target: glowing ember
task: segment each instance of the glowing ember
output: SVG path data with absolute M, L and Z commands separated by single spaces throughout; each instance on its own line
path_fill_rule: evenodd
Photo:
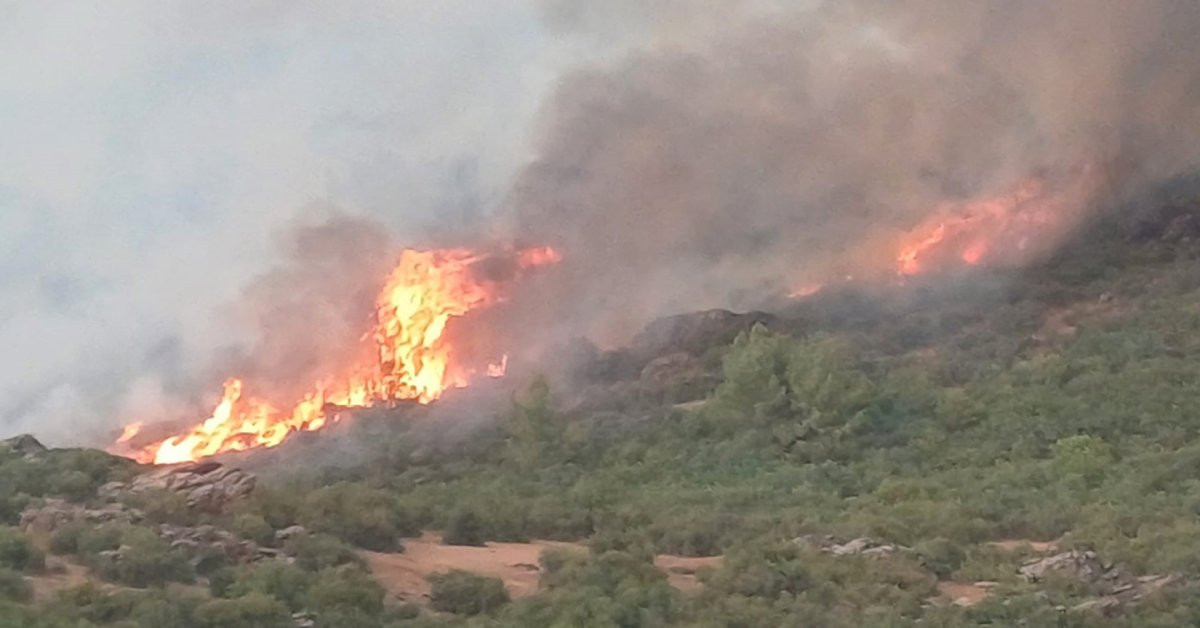
M 519 252 L 517 258 L 518 265 L 522 268 L 527 268 L 553 264 L 561 261 L 561 255 L 558 251 L 551 247 L 540 247 L 525 249 Z
M 487 373 L 488 377 L 497 378 L 504 377 L 507 371 L 508 363 L 508 355 L 504 354 L 500 362 L 488 364 Z
M 447 388 L 466 386 L 470 371 L 453 366 L 451 348 L 445 338 L 446 325 L 454 318 L 502 300 L 500 281 L 478 277 L 471 269 L 485 257 L 464 249 L 426 251 L 405 250 L 377 299 L 374 326 L 363 339 L 372 343 L 371 359 L 349 369 L 344 376 L 319 382 L 286 412 L 263 400 L 248 396 L 242 379 L 227 380 L 222 397 L 209 419 L 192 429 L 134 453 L 139 461 L 165 464 L 188 461 L 224 452 L 279 445 L 291 432 L 317 430 L 329 423 L 326 406 L 363 407 L 388 400 L 413 400 L 426 404 L 439 398 Z M 515 252 L 516 267 L 523 269 L 554 263 L 562 259 L 555 250 L 546 247 Z M 488 365 L 488 376 L 502 377 L 507 368 L 507 355 L 498 364 Z M 128 425 L 117 445 L 127 443 L 141 430 L 141 424 Z
M 802 298 L 814 295 L 820 292 L 824 289 L 825 285 L 823 282 L 812 282 L 810 283 L 802 284 L 790 291 L 789 297 L 794 298 Z

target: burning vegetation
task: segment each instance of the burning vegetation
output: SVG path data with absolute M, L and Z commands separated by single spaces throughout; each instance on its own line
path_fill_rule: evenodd
M 560 253 L 549 247 L 524 249 L 503 255 L 485 255 L 465 249 L 429 250 L 404 250 L 376 300 L 373 326 L 362 336 L 359 359 L 337 375 L 315 382 L 309 392 L 289 406 L 281 406 L 255 394 L 244 380 L 235 376 L 226 381 L 221 399 L 209 418 L 185 432 L 130 452 L 128 445 L 142 428 L 136 423 L 126 426 L 114 449 L 143 462 L 166 464 L 190 461 L 225 452 L 279 445 L 291 432 L 321 430 L 331 419 L 330 407 L 359 408 L 408 399 L 424 404 L 438 399 L 447 389 L 466 386 L 477 369 L 454 360 L 454 349 L 445 332 L 454 319 L 472 311 L 486 308 L 505 299 L 505 288 L 527 270 L 560 262 Z M 483 369 L 488 377 L 502 377 L 507 367 L 507 355 L 500 355 Z

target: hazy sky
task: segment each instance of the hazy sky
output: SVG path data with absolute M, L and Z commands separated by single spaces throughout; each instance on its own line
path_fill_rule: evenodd
M 542 337 L 552 324 L 566 334 L 616 327 L 627 333 L 655 315 L 705 307 L 740 307 L 810 271 L 839 270 L 873 237 L 891 238 L 922 222 L 939 202 L 997 195 L 1035 173 L 1067 182 L 1116 163 L 1123 185 L 1192 171 L 1200 161 L 1200 4 L 1167 0 L 551 0 L 261 0 L 0 0 L 0 437 L 28 430 L 54 444 L 102 444 L 118 423 L 202 415 L 213 402 L 215 369 L 235 348 L 247 349 L 236 312 L 247 287 L 288 259 L 313 259 L 280 246 L 296 225 L 320 223 L 333 211 L 377 220 L 400 245 L 440 246 L 456 226 L 485 224 L 489 233 L 562 246 L 568 256 L 557 272 L 560 292 L 530 283 L 541 318 L 520 320 Z M 1101 185 L 1090 183 L 1074 204 L 1080 217 Z M 472 220 L 495 211 L 501 220 Z
M 463 0 L 321 3 L 322 9 L 294 2 L 69 1 L 0 1 L 0 350 L 0 436 L 29 430 L 54 443 L 95 442 L 122 405 L 145 412 L 167 402 L 162 382 L 195 369 L 230 326 L 221 311 L 251 276 L 272 264 L 277 236 L 294 218 L 321 214 L 316 203 L 380 217 L 403 239 L 465 208 L 484 207 L 526 156 L 529 121 L 570 51 L 543 28 L 537 5 Z

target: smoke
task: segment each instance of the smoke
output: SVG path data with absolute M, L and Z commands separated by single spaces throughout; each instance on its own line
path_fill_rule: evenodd
M 313 384 L 344 372 L 360 356 L 364 331 L 372 328 L 375 300 L 400 251 L 385 228 L 378 222 L 336 214 L 317 224 L 296 224 L 280 242 L 287 254 L 279 267 L 253 279 L 234 305 L 239 326 L 253 335 L 234 355 L 216 362 L 214 373 L 223 378 L 234 372 L 253 384 L 255 394 L 268 393 L 279 397 L 271 400 L 284 407 L 310 392 Z
M 353 0 L 344 3 L 133 0 L 117 6 L 0 0 L 0 138 L 0 319 L 0 436 L 29 431 L 54 444 L 110 443 L 114 426 L 131 421 L 206 417 L 220 391 L 216 369 L 262 340 L 244 325 L 247 307 L 238 304 L 254 277 L 289 263 L 290 250 L 275 244 L 297 219 L 319 225 L 325 205 L 377 221 L 402 244 L 419 245 L 451 237 L 502 195 L 526 153 L 524 138 L 538 103 L 566 58 L 544 34 L 535 8 L 527 4 L 446 0 L 435 3 Z
M 550 2 L 547 10 L 565 30 L 589 27 L 650 33 L 645 44 L 627 56 L 567 75 L 542 112 L 536 161 L 521 173 L 508 200 L 512 236 L 557 245 L 568 255 L 550 296 L 545 321 L 571 320 L 599 338 L 624 339 L 651 316 L 700 307 L 750 307 L 771 290 L 786 290 L 790 282 L 871 271 L 863 244 L 913 228 L 936 207 L 1004 193 L 1032 175 L 1065 192 L 1052 200 L 1071 227 L 1084 210 L 1135 184 L 1194 168 L 1200 146 L 1200 42 L 1192 35 L 1200 25 L 1200 5 L 1191 2 L 1059 1 L 880 2 L 832 1 L 790 9 L 783 3 L 618 3 L 606 10 L 588 2 Z M 1045 233 L 1050 240 L 1064 235 L 1059 229 Z
M 1200 5 L 1190 2 L 1097 0 L 999 1 L 571 0 L 313 3 L 136 1 L 91 11 L 76 6 L 0 1 L 0 137 L 0 345 L 0 433 L 30 431 L 62 444 L 109 442 L 114 425 L 204 415 L 229 369 L 266 379 L 277 392 L 318 376 L 371 313 L 364 303 L 396 248 L 506 239 L 520 245 L 554 245 L 566 258 L 559 267 L 524 282 L 489 322 L 545 339 L 583 333 L 603 342 L 623 341 L 655 315 L 708 307 L 746 307 L 804 281 L 872 270 L 871 243 L 919 225 L 934 207 L 1003 193 L 1033 175 L 1070 194 L 1056 200 L 1072 217 L 1124 190 L 1195 167 L 1200 144 Z

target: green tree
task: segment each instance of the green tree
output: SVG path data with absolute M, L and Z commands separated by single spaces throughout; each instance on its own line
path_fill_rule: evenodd
M 529 387 L 523 399 L 514 401 L 513 408 L 507 423 L 507 439 L 506 458 L 518 468 L 526 470 L 558 460 L 560 449 L 559 437 L 563 430 L 563 420 L 553 409 L 553 400 L 548 382 L 543 378 L 538 378 Z

